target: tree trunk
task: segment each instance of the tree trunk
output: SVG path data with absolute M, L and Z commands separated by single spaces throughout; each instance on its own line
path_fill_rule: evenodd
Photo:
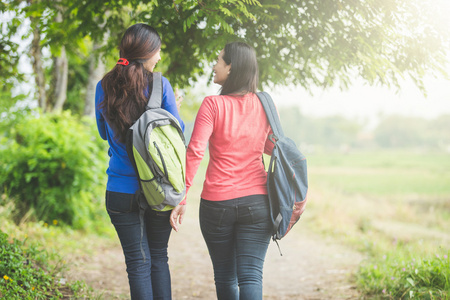
M 68 72 L 68 61 L 64 45 L 63 47 L 62 45 L 59 57 L 54 57 L 53 61 L 54 65 L 54 92 L 53 97 L 54 97 L 53 101 L 54 105 L 52 110 L 59 113 L 62 109 L 67 97 Z
M 83 115 L 91 117 L 95 117 L 95 98 L 96 86 L 98 82 L 103 76 L 105 72 L 105 66 L 101 58 L 101 57 L 96 58 L 96 55 L 91 55 L 89 59 L 90 63 L 89 75 L 88 82 L 85 99 L 85 105 Z M 100 45 L 94 45 L 94 52 Z
M 47 108 L 44 70 L 42 64 L 42 56 L 40 44 L 40 31 L 39 26 L 40 25 L 36 24 L 33 33 L 33 37 L 31 47 L 31 53 L 33 69 L 35 77 L 36 86 L 37 92 L 38 104 L 44 113 Z M 33 18 L 30 18 L 32 23 L 33 23 Z
M 62 111 L 63 106 L 67 98 L 68 71 L 68 61 L 64 45 L 61 48 L 59 57 L 54 57 L 53 59 L 54 67 L 53 65 L 54 73 L 54 91 L 53 96 L 54 98 L 52 102 L 54 102 L 53 111 L 58 112 Z M 62 15 L 59 11 L 55 18 L 55 23 L 62 23 Z

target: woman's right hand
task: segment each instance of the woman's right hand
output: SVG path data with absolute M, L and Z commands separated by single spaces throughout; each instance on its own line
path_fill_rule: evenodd
M 186 209 L 186 205 L 184 204 L 180 204 L 173 209 L 170 216 L 170 223 L 173 229 L 177 232 L 178 232 L 178 229 L 177 220 L 180 225 L 181 225 L 183 220 Z

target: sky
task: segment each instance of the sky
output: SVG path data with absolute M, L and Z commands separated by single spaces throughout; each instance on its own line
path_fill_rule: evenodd
M 427 91 L 427 97 L 418 89 L 412 81 L 403 81 L 399 92 L 394 89 L 380 86 L 366 86 L 362 80 L 356 79 L 353 85 L 346 91 L 340 91 L 339 88 L 332 88 L 326 91 L 322 91 L 318 89 L 314 90 L 312 96 L 302 88 L 277 88 L 269 92 L 277 105 L 278 106 L 286 106 L 297 105 L 303 114 L 320 117 L 334 115 L 341 115 L 348 118 L 367 119 L 371 122 L 376 121 L 380 116 L 393 114 L 407 116 L 414 116 L 431 119 L 444 114 L 450 115 L 450 81 L 443 78 L 425 78 L 425 87 Z

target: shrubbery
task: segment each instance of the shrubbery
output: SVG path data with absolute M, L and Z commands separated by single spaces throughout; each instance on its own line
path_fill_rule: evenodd
M 75 228 L 83 228 L 93 217 L 101 205 L 98 200 L 103 199 L 105 181 L 106 151 L 106 143 L 100 140 L 92 120 L 87 120 L 82 122 L 68 112 L 60 114 L 45 114 L 37 116 L 30 115 L 25 118 L 19 118 L 4 130 L 4 134 L 0 139 L 0 185 L 3 193 L 15 202 L 14 219 L 18 222 L 23 219 L 42 220 L 49 223 L 55 220 L 68 224 Z
M 53 255 L 45 251 L 39 249 L 34 245 L 26 246 L 25 241 L 20 241 L 9 237 L 0 230 L 0 298 L 5 299 L 56 299 L 85 297 L 81 295 L 92 292 L 87 288 L 85 283 L 77 282 L 65 284 L 59 276 L 63 265 L 50 263 L 51 259 L 54 259 Z

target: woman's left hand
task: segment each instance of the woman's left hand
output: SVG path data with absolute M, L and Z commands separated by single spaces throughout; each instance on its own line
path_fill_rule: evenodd
M 180 204 L 173 209 L 170 216 L 170 223 L 173 229 L 177 232 L 178 232 L 178 229 L 177 220 L 180 225 L 181 225 L 183 220 L 186 209 L 186 205 L 184 204 L 182 205 Z

